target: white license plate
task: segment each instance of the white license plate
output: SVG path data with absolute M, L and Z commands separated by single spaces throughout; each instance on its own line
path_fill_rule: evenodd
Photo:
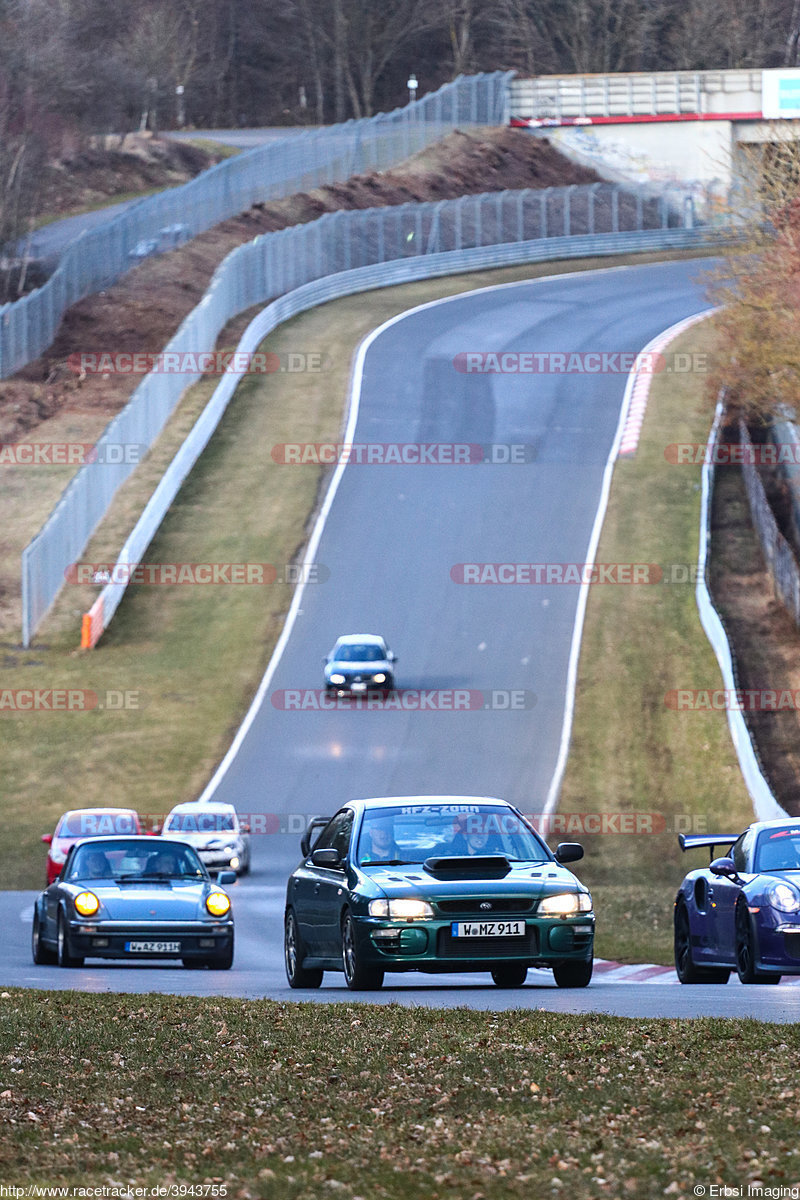
M 490 921 L 460 922 L 451 922 L 451 933 L 454 938 L 524 937 L 526 931 L 525 920 L 488 920 Z
M 351 689 L 353 693 L 360 692 L 365 692 L 367 689 L 367 684 L 364 682 L 353 682 L 351 685 Z
M 168 941 L 127 941 L 124 946 L 125 952 L 138 953 L 147 953 L 180 954 L 181 947 L 180 942 Z

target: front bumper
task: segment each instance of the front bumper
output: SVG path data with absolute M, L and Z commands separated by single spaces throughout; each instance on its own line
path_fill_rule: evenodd
M 84 920 L 71 920 L 69 924 L 69 940 L 71 953 L 81 956 L 136 961 L 143 959 L 204 958 L 225 953 L 232 944 L 234 927 L 232 922 L 137 922 L 101 921 L 94 924 Z M 129 942 L 169 943 L 177 945 L 177 950 L 132 951 L 125 948 Z
M 234 849 L 231 853 L 215 849 L 209 850 L 200 848 L 197 852 L 201 860 L 208 870 L 230 869 L 240 871 L 247 860 L 245 851 Z M 236 867 L 232 865 L 234 859 L 237 863 Z
M 592 959 L 595 927 L 594 913 L 572 918 L 525 919 L 525 936 L 474 938 L 456 938 L 451 933 L 452 919 L 408 922 L 363 918 L 355 922 L 359 953 L 363 961 L 390 971 L 417 970 L 431 972 L 490 970 L 499 963 L 515 963 L 535 967 L 552 967 L 555 963 L 567 961 L 587 961 Z
M 326 680 L 326 692 L 330 695 L 335 695 L 339 697 L 351 696 L 355 697 L 365 695 L 369 693 L 389 693 L 393 688 L 393 682 L 388 679 L 378 682 L 371 679 L 367 680 L 354 680 L 346 679 L 344 683 L 336 684 Z
M 759 968 L 774 972 L 780 970 L 780 974 L 800 974 L 800 919 L 792 919 L 792 916 L 764 908 L 761 912 L 758 927 L 758 952 L 757 956 Z

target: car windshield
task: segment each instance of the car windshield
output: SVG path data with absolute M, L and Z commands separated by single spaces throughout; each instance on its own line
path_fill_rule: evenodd
M 794 826 L 765 829 L 759 834 L 755 854 L 755 872 L 768 872 L 789 870 L 800 871 L 800 826 Z
M 340 662 L 376 662 L 384 660 L 384 652 L 380 646 L 368 644 L 343 644 L 334 649 L 333 659 Z
M 212 810 L 202 812 L 194 811 L 170 814 L 164 829 L 171 832 L 198 833 L 231 832 L 235 830 L 235 822 L 233 814 L 229 812 Z
M 553 861 L 545 845 L 516 812 L 504 806 L 450 803 L 407 805 L 390 808 L 367 808 L 359 835 L 357 858 L 359 865 L 421 863 L 430 857 L 505 855 L 509 860 L 537 862 Z
M 204 878 L 206 873 L 195 851 L 188 846 L 168 844 L 144 838 L 139 841 L 125 841 L 105 840 L 79 846 L 75 852 L 69 868 L 67 880 L 109 879 L 113 880 L 148 879 Z
M 128 812 L 112 813 L 93 812 L 88 810 L 66 813 L 59 822 L 55 836 L 61 838 L 107 837 L 111 834 L 124 835 L 136 834 L 140 831 L 136 814 Z

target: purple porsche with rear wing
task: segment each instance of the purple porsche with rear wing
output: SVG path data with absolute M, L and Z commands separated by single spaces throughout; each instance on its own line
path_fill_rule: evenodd
M 782 975 L 800 975 L 800 820 L 785 819 L 753 823 L 740 835 L 678 836 L 682 850 L 708 849 L 711 861 L 707 868 L 691 871 L 684 879 L 677 894 L 674 909 L 675 968 L 682 984 L 726 983 L 735 969 L 742 983 L 777 984 Z

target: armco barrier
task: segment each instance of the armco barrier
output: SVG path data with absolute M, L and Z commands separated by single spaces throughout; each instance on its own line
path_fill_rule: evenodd
M 43 286 L 17 301 L 0 307 L 0 379 L 8 377 L 40 355 L 53 341 L 64 312 L 79 300 L 108 286 L 144 258 L 187 240 L 258 203 L 347 178 L 362 171 L 386 169 L 437 140 L 459 125 L 498 125 L 508 120 L 507 94 L 512 72 L 497 72 L 460 78 L 402 109 L 360 120 L 291 135 L 222 162 L 183 185 L 139 201 L 108 222 L 84 233 L 68 246 L 52 276 Z
M 723 681 L 723 688 L 730 693 L 738 688 L 732 651 L 726 631 L 709 592 L 707 579 L 710 530 L 711 498 L 714 478 L 713 451 L 717 441 L 723 413 L 723 406 L 720 400 L 709 437 L 702 473 L 702 492 L 696 599 L 702 625 L 717 658 Z M 730 705 L 727 711 L 728 724 L 744 781 L 750 795 L 757 819 L 766 820 L 786 817 L 786 813 L 778 803 L 764 775 L 742 711 Z
M 267 306 L 248 326 L 237 349 L 244 353 L 253 353 L 268 333 L 285 320 L 312 307 L 343 296 L 400 283 L 489 268 L 543 261 L 618 254 L 625 252 L 701 246 L 707 243 L 709 234 L 697 229 L 677 229 L 544 239 L 428 255 L 422 259 L 399 261 L 359 268 L 329 276 L 297 288 Z M 138 565 L 185 479 L 212 436 L 239 383 L 239 376 L 231 374 L 221 380 L 200 417 L 171 463 L 118 556 L 117 564 Z M 124 595 L 128 568 L 119 571 L 120 582 L 106 584 L 95 603 L 102 608 L 102 628 L 106 628 Z

